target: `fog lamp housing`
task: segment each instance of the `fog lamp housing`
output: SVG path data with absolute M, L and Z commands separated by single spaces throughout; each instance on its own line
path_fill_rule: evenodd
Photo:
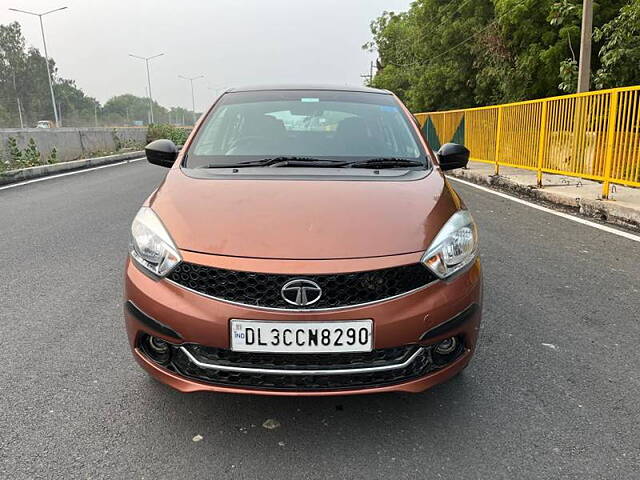
M 457 337 L 449 337 L 436 344 L 435 352 L 440 355 L 447 355 L 453 352 L 457 348 L 458 342 Z
M 145 334 L 140 339 L 139 344 L 142 351 L 150 358 L 159 364 L 166 365 L 170 362 L 172 353 L 172 345 L 168 342 L 161 338 Z

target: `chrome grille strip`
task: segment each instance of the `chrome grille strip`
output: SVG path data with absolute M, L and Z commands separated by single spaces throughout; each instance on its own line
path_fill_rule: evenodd
M 190 361 L 199 368 L 234 372 L 254 374 L 293 375 L 335 375 L 364 374 L 406 368 L 425 351 L 425 347 L 418 347 L 414 353 L 407 359 L 404 362 L 372 367 L 348 368 L 344 369 L 277 369 L 265 368 L 243 367 L 205 363 L 198 360 L 182 345 L 179 350 L 185 354 Z

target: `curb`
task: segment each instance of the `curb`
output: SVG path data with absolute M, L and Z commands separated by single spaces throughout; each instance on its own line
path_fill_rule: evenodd
M 134 151 L 125 153 L 71 161 L 31 167 L 22 169 L 12 170 L 0 173 L 0 186 L 58 174 L 71 171 L 85 169 L 103 165 L 111 164 L 142 157 L 144 156 L 144 151 Z
M 517 195 L 531 198 L 540 201 L 568 208 L 584 216 L 637 231 L 640 231 L 640 210 L 617 204 L 615 201 L 588 199 L 578 197 L 574 198 L 543 189 L 517 183 L 505 177 L 497 176 L 489 176 L 468 170 L 461 169 L 448 172 L 449 176 Z

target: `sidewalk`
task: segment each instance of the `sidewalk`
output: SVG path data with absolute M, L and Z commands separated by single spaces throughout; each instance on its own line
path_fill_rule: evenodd
M 537 188 L 536 172 L 527 170 L 500 166 L 500 176 L 494 176 L 495 164 L 471 161 L 467 169 L 452 170 L 448 175 L 478 184 L 485 185 L 498 189 L 577 210 L 580 214 L 636 230 L 640 230 L 640 189 L 616 185 L 612 185 L 609 200 L 601 200 L 602 183 L 567 176 L 543 174 L 543 188 Z

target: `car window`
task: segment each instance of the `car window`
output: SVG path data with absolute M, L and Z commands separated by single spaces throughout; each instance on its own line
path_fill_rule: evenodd
M 226 164 L 258 158 L 289 156 L 318 157 L 323 159 L 368 158 L 388 157 L 412 159 L 424 158 L 424 154 L 407 117 L 395 98 L 391 95 L 351 92 L 292 91 L 288 92 L 242 92 L 225 94 L 207 118 L 189 150 L 187 167 L 196 168 L 218 162 Z

